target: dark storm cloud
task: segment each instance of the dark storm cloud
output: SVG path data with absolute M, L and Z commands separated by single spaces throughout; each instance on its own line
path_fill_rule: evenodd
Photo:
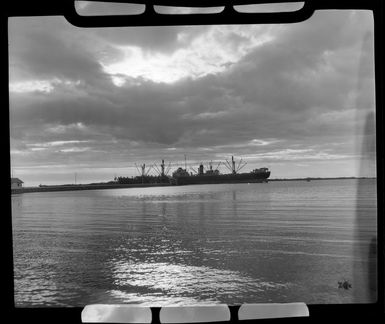
M 94 37 L 85 30 L 71 26 L 62 17 L 42 17 L 40 18 L 14 18 L 10 20 L 9 27 L 9 35 L 10 81 L 30 80 L 65 79 L 74 81 L 83 80 L 94 87 L 96 83 L 102 82 L 106 85 L 105 79 L 107 76 L 103 73 L 101 64 L 99 58 L 103 58 L 107 57 L 111 60 L 121 59 L 122 55 L 121 51 L 113 47 L 109 43 Z
M 37 75 L 42 78 L 53 77 L 70 79 L 75 80 L 86 78 L 90 80 L 101 77 L 100 71 L 101 69 L 100 64 L 93 59 L 90 53 L 72 43 L 71 40 L 64 42 L 46 31 L 45 35 L 32 33 L 26 35 L 23 41 L 23 45 L 16 54 L 12 63 L 17 66 L 18 65 L 22 66 L 23 70 L 33 76 Z

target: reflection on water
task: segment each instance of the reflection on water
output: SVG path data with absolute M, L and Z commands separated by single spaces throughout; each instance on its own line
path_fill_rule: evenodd
M 118 286 L 122 288 L 119 292 L 112 292 L 118 295 L 125 302 L 135 302 L 148 303 L 148 305 L 162 305 L 164 301 L 171 300 L 173 304 L 184 304 L 187 302 L 194 301 L 197 289 L 200 293 L 200 298 L 206 302 L 219 303 L 220 296 L 226 296 L 230 295 L 234 298 L 242 298 L 241 294 L 248 292 L 251 294 L 261 294 L 266 295 L 266 292 L 284 288 L 288 285 L 258 280 L 234 271 L 215 269 L 203 266 L 199 267 L 195 266 L 189 266 L 166 263 L 130 263 L 122 261 L 116 261 L 113 266 L 113 271 L 114 283 Z M 153 295 L 158 295 L 163 298 L 162 302 L 153 299 Z M 137 294 L 138 290 L 142 293 L 138 296 Z
M 375 264 L 375 256 L 370 259 L 361 253 L 376 234 L 376 197 L 374 180 L 364 180 L 366 196 L 357 200 L 356 180 L 335 180 L 304 182 L 272 182 L 268 184 L 241 184 L 105 190 L 21 194 L 12 197 L 14 243 L 15 297 L 17 306 L 81 306 L 92 303 L 139 303 L 149 305 L 212 303 L 279 302 L 303 301 L 309 303 L 369 302 L 368 263 Z M 354 222 L 357 209 L 368 217 L 365 227 L 357 233 Z M 355 279 L 352 290 L 338 289 L 338 281 Z M 363 273 L 356 278 L 353 273 Z

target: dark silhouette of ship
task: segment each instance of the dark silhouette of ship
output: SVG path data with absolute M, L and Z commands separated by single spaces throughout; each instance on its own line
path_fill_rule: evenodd
M 171 182 L 176 185 L 203 184 L 239 183 L 255 183 L 266 182 L 270 175 L 270 171 L 265 167 L 253 170 L 247 173 L 238 173 L 247 163 L 240 161 L 237 167 L 233 156 L 231 162 L 226 160 L 226 164 L 223 164 L 232 172 L 227 174 L 221 174 L 218 169 L 220 162 L 215 170 L 213 170 L 211 162 L 209 166 L 209 170 L 205 171 L 203 164 L 200 164 L 198 170 L 195 174 L 189 173 L 186 168 L 184 169 L 180 167 L 172 174 Z
M 241 158 L 237 165 L 232 156 L 231 162 L 227 161 L 222 164 L 229 169 L 230 173 L 222 175 L 218 169 L 222 162 L 218 163 L 217 167 L 214 170 L 211 162 L 209 165 L 209 169 L 205 171 L 202 163 L 199 165 L 198 170 L 191 169 L 194 173 L 188 172 L 186 162 L 184 169 L 180 167 L 169 176 L 168 174 L 171 168 L 171 163 L 166 167 L 163 159 L 159 167 L 155 164 L 148 167 L 144 164 L 140 166 L 135 165 L 140 175 L 135 177 L 119 177 L 115 178 L 116 183 L 121 184 L 164 184 L 179 185 L 202 184 L 240 183 L 255 183 L 266 182 L 270 175 L 270 171 L 265 167 L 253 170 L 247 173 L 238 173 L 246 164 Z M 153 168 L 158 172 L 158 176 L 149 175 L 149 171 Z

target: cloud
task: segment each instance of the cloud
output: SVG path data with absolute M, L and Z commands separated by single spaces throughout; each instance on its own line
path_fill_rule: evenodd
M 53 87 L 50 82 L 45 80 L 46 81 L 35 81 L 15 82 L 11 84 L 10 85 L 10 91 L 14 93 L 36 92 L 43 92 L 48 93 L 53 90 Z
M 121 55 L 119 50 L 113 47 L 108 43 L 99 39 L 91 34 L 87 34 L 85 30 L 73 27 L 66 22 L 64 18 L 56 17 L 41 17 L 37 18 L 11 18 L 9 25 L 9 31 L 10 82 L 77 82 L 81 80 L 92 86 L 98 86 L 97 83 L 103 84 L 108 77 L 103 71 L 101 61 L 104 57 L 109 57 L 108 61 L 118 59 Z
M 339 154 L 331 154 L 327 152 L 323 151 L 316 151 L 312 149 L 285 149 L 283 150 L 273 151 L 265 153 L 260 153 L 248 155 L 242 155 L 241 157 L 247 160 L 255 160 L 270 161 L 274 160 L 281 161 L 293 161 L 322 160 L 326 160 L 345 159 L 350 157 L 349 155 Z
M 65 145 L 72 144 L 89 143 L 90 141 L 75 140 L 71 140 L 69 141 L 55 141 L 40 143 L 27 144 L 27 146 L 38 147 L 43 147 L 41 148 L 48 147 L 62 146 Z
M 120 46 L 124 56 L 123 60 L 103 67 L 107 73 L 119 76 L 118 85 L 124 84 L 124 76 L 135 78 L 139 77 L 159 83 L 160 82 L 171 83 L 187 77 L 195 79 L 208 75 L 222 72 L 229 66 L 239 61 L 243 56 L 254 48 L 270 41 L 269 29 L 265 30 L 254 28 L 248 29 L 239 27 L 219 26 L 208 27 L 204 33 L 193 33 L 194 29 L 185 29 L 178 34 L 179 43 L 180 47 L 171 52 L 164 53 L 160 51 L 149 53 L 146 47 L 131 46 Z
M 96 161 L 118 167 L 128 161 L 153 160 L 166 156 L 170 159 L 177 159 L 185 153 L 206 160 L 221 158 L 233 154 L 245 157 L 262 158 L 266 161 L 289 160 L 329 161 L 355 156 L 357 148 L 353 142 L 362 140 L 362 136 L 374 136 L 369 130 L 362 134 L 365 117 L 374 108 L 373 59 L 373 39 L 370 33 L 372 21 L 369 15 L 346 12 L 317 13 L 310 21 L 298 24 L 271 26 L 220 26 L 118 29 L 116 33 L 109 29 L 84 30 L 70 26 L 61 18 L 23 19 L 19 18 L 10 20 L 10 94 L 11 142 L 13 163 L 19 166 L 58 163 L 64 158 L 68 163 L 96 165 Z M 338 147 L 328 143 L 342 143 Z
M 200 26 L 196 27 L 182 26 L 165 26 L 161 28 L 153 27 L 128 27 L 109 29 L 111 28 L 101 28 L 95 30 L 95 34 L 99 37 L 118 47 L 131 46 L 140 47 L 146 54 L 156 53 L 171 54 L 176 50 L 191 43 L 194 39 L 196 37 L 210 29 L 210 26 Z

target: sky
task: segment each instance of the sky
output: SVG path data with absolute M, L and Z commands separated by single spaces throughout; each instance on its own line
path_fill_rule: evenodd
M 171 164 L 171 172 L 179 166 L 184 167 L 185 155 L 189 167 L 196 168 L 199 163 L 216 165 L 233 157 L 248 163 L 241 172 L 248 172 L 255 168 L 269 167 L 272 178 L 375 176 L 375 166 L 373 17 L 369 11 L 319 11 L 305 22 L 295 24 L 105 28 L 85 29 L 74 27 L 62 17 L 10 18 L 9 23 L 9 58 L 11 174 L 23 180 L 25 186 L 71 183 L 87 183 L 113 180 L 114 176 L 134 176 L 139 174 L 134 164 L 159 165 L 162 159 Z M 229 172 L 221 165 L 218 169 L 224 173 Z M 93 6 L 84 6 L 90 13 Z M 157 174 L 153 168 L 148 174 Z

